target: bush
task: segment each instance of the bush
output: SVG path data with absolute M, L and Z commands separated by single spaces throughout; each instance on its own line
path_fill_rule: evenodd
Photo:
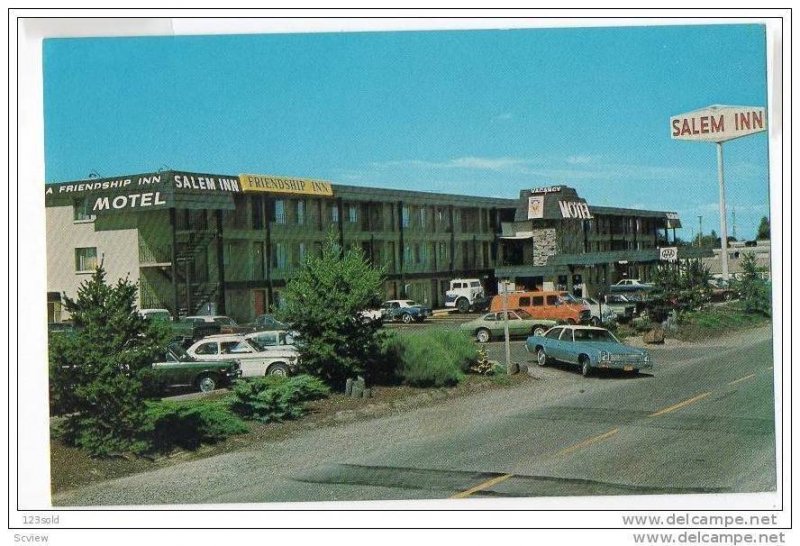
M 435 386 L 433 387 L 451 386 L 460 382 L 464 377 L 464 373 L 461 369 L 457 360 L 441 345 L 431 341 L 427 338 L 426 342 L 422 342 L 423 336 L 414 336 L 419 342 L 406 343 L 400 368 L 400 373 L 406 383 L 413 386 L 424 387 Z
M 432 341 L 442 346 L 451 356 L 461 371 L 466 372 L 478 359 L 478 350 L 475 344 L 469 335 L 459 330 L 445 329 L 430 330 L 430 337 Z
M 289 378 L 277 376 L 269 376 L 252 380 L 235 382 L 233 389 L 234 397 L 230 404 L 231 410 L 244 418 L 265 422 L 279 421 L 296 418 L 305 414 L 307 410 L 305 402 L 327 397 L 330 391 L 328 387 L 319 379 L 305 375 L 301 375 Z
M 396 331 L 389 330 L 380 332 L 377 355 L 367 361 L 364 371 L 364 377 L 368 385 L 395 385 L 403 381 L 398 370 L 402 357 L 405 346 L 401 338 Z
M 276 311 L 280 318 L 302 333 L 303 341 L 298 347 L 301 354 L 301 371 L 319 377 L 333 387 L 343 387 L 347 379 L 365 373 L 365 365 L 378 357 L 378 324 L 364 324 L 360 316 L 361 311 L 381 300 L 383 283 L 383 271 L 373 267 L 360 248 L 354 247 L 344 252 L 337 242 L 335 234 L 330 233 L 320 256 L 309 255 L 282 293 L 283 306 Z
M 146 450 L 153 452 L 168 452 L 177 447 L 190 450 L 197 449 L 201 444 L 216 443 L 234 435 L 248 432 L 248 427 L 240 418 L 229 411 L 223 402 L 202 401 L 192 402 L 152 402 L 147 404 L 145 415 L 145 425 L 142 430 L 142 440 L 147 446 Z

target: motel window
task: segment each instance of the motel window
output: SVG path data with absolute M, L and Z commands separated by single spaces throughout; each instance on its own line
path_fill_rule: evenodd
M 286 224 L 285 200 L 276 200 L 274 203 L 274 220 L 276 224 Z
M 404 248 L 404 263 L 407 264 L 411 264 L 413 261 L 413 249 L 411 245 L 405 243 Z
M 305 261 L 307 253 L 306 248 L 306 244 L 302 242 L 298 244 L 298 252 L 297 257 L 298 263 L 302 265 Z
M 337 224 L 338 224 L 340 220 L 339 217 L 339 210 L 338 205 L 337 203 L 333 203 L 331 209 L 331 219 L 332 223 Z
M 264 228 L 263 216 L 262 201 L 261 197 L 251 197 L 252 219 L 252 229 L 259 230 Z
M 286 268 L 287 264 L 287 249 L 285 243 L 275 243 L 273 246 L 273 266 L 278 270 L 282 270 Z
M 73 210 L 74 214 L 73 217 L 74 221 L 90 221 L 95 219 L 95 215 L 92 214 L 90 199 L 85 197 L 76 199 L 73 202 Z
M 407 205 L 402 207 L 401 219 L 402 227 L 405 228 L 409 227 L 410 223 L 410 209 Z
M 426 208 L 424 207 L 420 207 L 419 212 L 419 224 L 421 228 L 425 228 L 426 226 Z
M 448 243 L 444 242 L 440 242 L 439 245 L 439 259 L 442 263 L 448 259 Z
M 420 264 L 422 262 L 421 249 L 420 245 L 415 243 L 414 248 L 414 254 L 415 262 L 416 264 Z
M 356 206 L 354 205 L 349 205 L 348 210 L 348 222 L 351 223 L 356 223 L 358 220 L 358 210 Z
M 304 225 L 306 221 L 305 206 L 305 200 L 299 200 L 296 204 L 296 217 L 298 225 Z
M 87 248 L 75 248 L 75 262 L 76 272 L 93 272 L 97 267 L 97 251 L 96 247 L 91 247 Z

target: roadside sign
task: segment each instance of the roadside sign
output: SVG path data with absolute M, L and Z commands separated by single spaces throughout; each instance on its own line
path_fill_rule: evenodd
M 763 107 L 713 105 L 705 108 L 671 117 L 670 124 L 671 138 L 678 140 L 717 142 L 722 142 L 764 131 L 766 130 L 766 115 Z
M 664 247 L 659 249 L 659 259 L 662 261 L 675 262 L 677 259 L 677 247 Z

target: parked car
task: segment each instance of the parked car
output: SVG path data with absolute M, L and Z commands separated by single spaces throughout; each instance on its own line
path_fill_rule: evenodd
M 207 323 L 219 325 L 219 333 L 226 334 L 233 334 L 244 333 L 252 331 L 251 327 L 248 325 L 239 325 L 232 317 L 221 315 L 197 315 L 184 318 L 189 319 L 198 321 L 201 320 Z
M 475 336 L 478 342 L 485 343 L 494 338 L 505 336 L 505 320 L 504 311 L 488 313 L 474 320 L 463 323 L 459 326 L 460 330 Z M 524 310 L 516 309 L 508 312 L 508 327 L 510 336 L 542 335 L 548 329 L 558 323 L 554 320 L 536 319 Z
M 528 337 L 525 346 L 527 351 L 536 355 L 537 365 L 543 366 L 555 360 L 580 366 L 582 374 L 586 376 L 599 369 L 617 369 L 635 373 L 642 369 L 653 367 L 647 351 L 622 344 L 612 333 L 603 328 L 588 326 L 578 326 L 566 325 L 553 327 L 544 334 Z
M 721 279 L 712 279 L 709 280 L 710 294 L 710 299 L 714 302 L 729 301 L 738 297 L 737 292 L 731 288 L 728 282 Z
M 382 324 L 383 320 L 383 309 L 367 309 L 359 312 L 358 316 L 362 323 L 367 324 Z
M 278 320 L 273 316 L 269 314 L 263 314 L 258 316 L 251 322 L 245 325 L 247 327 L 253 332 L 257 331 L 276 330 L 287 330 L 290 328 L 288 324 Z
M 267 330 L 265 331 L 253 332 L 244 335 L 245 339 L 254 340 L 258 345 L 266 350 L 276 347 L 282 348 L 291 347 L 295 347 L 295 342 L 297 338 L 296 332 L 284 330 Z
M 630 299 L 626 295 L 618 294 L 607 294 L 605 297 L 605 306 L 612 310 L 617 316 L 619 321 L 622 322 L 628 321 L 634 318 L 639 312 L 639 306 L 642 302 L 637 302 Z
M 144 309 L 139 309 L 138 314 L 143 318 L 150 320 L 162 322 L 172 322 L 172 316 L 169 310 L 161 308 L 148 308 Z
M 428 307 L 418 304 L 412 300 L 390 300 L 382 303 L 382 315 L 384 321 L 401 321 L 407 324 L 413 321 L 422 322 L 432 314 L 432 310 Z
M 637 279 L 622 279 L 609 287 L 609 292 L 612 293 L 635 294 L 641 294 L 655 290 L 655 285 L 651 283 L 645 283 Z
M 187 347 L 194 342 L 207 336 L 219 333 L 221 328 L 220 324 L 212 321 L 207 321 L 205 317 L 197 316 L 187 316 L 170 323 L 173 333 L 173 337 Z
M 268 349 L 261 346 L 253 339 L 246 339 L 243 335 L 227 334 L 208 336 L 198 341 L 188 348 L 187 352 L 196 359 L 207 361 L 215 361 L 235 359 L 241 365 L 242 377 L 255 377 L 267 375 L 287 375 L 296 373 L 299 366 L 299 353 L 294 346 L 285 346 L 278 349 Z
M 241 375 L 241 370 L 238 362 L 230 359 L 215 361 L 200 361 L 193 357 L 178 343 L 174 343 L 165 349 L 164 354 L 152 366 L 155 382 L 166 387 L 189 386 L 194 387 L 203 392 L 211 392 L 219 386 L 225 386 Z
M 598 300 L 594 298 L 581 298 L 582 302 L 589 307 L 591 314 L 589 325 L 598 326 L 602 324 L 616 321 L 620 318 L 615 311 L 610 306 L 603 304 Z
M 591 318 L 591 311 L 582 304 L 570 303 L 564 300 L 560 293 L 555 291 L 523 291 L 519 292 L 511 292 L 506 295 L 501 294 L 493 297 L 490 306 L 490 311 L 502 311 L 507 298 L 507 309 L 523 309 L 537 319 L 547 319 L 569 324 L 588 323 Z

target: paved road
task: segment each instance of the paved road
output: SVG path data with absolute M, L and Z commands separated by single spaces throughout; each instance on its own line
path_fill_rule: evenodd
M 665 348 L 652 350 L 658 367 L 651 374 L 632 377 L 612 373 L 586 379 L 569 367 L 535 368 L 539 379 L 515 388 L 490 391 L 383 418 L 312 431 L 297 437 L 248 450 L 200 460 L 62 493 L 52 499 L 56 505 L 99 505 L 403 499 L 497 496 L 540 496 L 775 491 L 776 485 L 772 355 L 770 329 L 760 329 L 700 348 Z M 490 344 L 490 352 L 502 353 L 502 344 Z M 515 342 L 514 351 L 521 356 L 521 342 Z

